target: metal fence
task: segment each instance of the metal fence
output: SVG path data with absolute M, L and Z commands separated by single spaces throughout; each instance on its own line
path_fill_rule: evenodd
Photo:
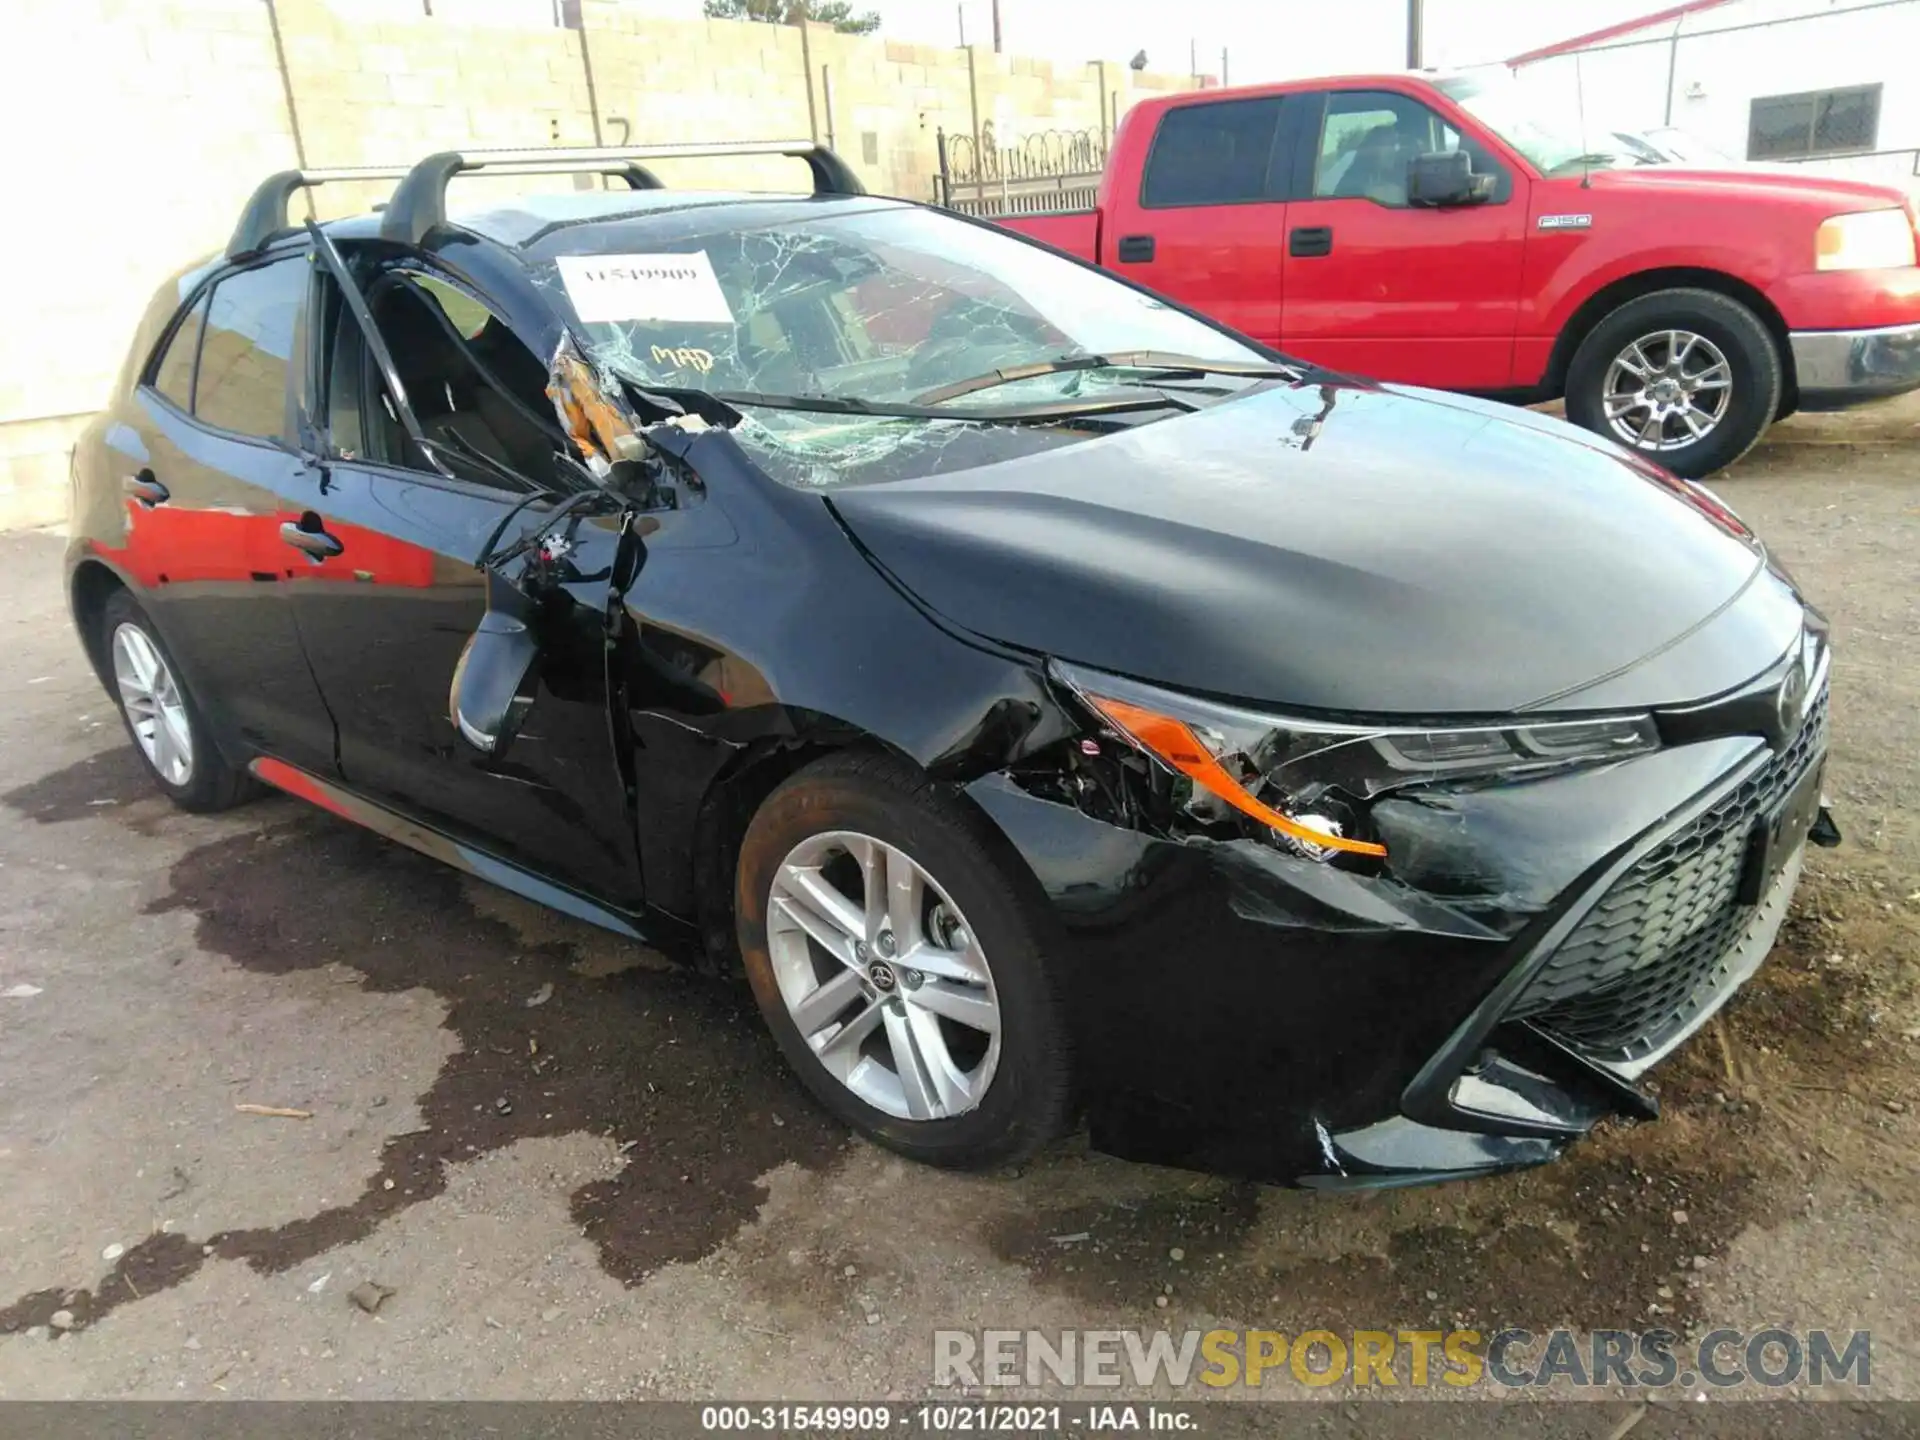
M 990 123 L 982 127 L 980 136 L 937 134 L 940 171 L 934 178 L 935 203 L 965 214 L 987 216 L 1035 214 L 1092 208 L 1107 154 L 1107 137 L 1102 130 L 1050 130 L 1033 134 L 1014 145 L 998 146 Z

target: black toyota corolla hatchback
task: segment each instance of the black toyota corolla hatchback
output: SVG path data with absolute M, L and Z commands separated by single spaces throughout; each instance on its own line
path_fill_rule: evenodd
M 924 206 L 868 197 L 832 153 L 801 144 L 813 195 L 682 193 L 659 187 L 643 151 L 444 154 L 412 167 L 376 215 L 289 227 L 288 198 L 341 173 L 283 173 L 260 187 L 227 252 L 166 284 L 140 327 L 112 404 L 77 447 L 69 594 L 82 641 L 160 787 L 190 810 L 228 807 L 264 781 L 523 894 L 746 980 L 800 1082 L 848 1125 L 917 1160 L 974 1167 L 1017 1160 L 1084 1116 L 1097 1146 L 1128 1156 L 1332 1188 L 1462 1177 L 1546 1160 L 1605 1115 L 1654 1112 L 1636 1080 L 1726 1001 L 1773 944 L 1809 842 L 1837 839 L 1821 805 L 1829 671 L 1825 625 L 1755 538 L 1707 492 L 1557 420 L 1302 366 L 1046 247 Z M 570 192 L 448 220 L 448 182 L 474 170 L 605 172 L 629 188 Z

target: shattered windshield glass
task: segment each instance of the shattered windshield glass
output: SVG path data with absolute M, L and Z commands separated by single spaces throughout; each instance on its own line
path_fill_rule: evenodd
M 594 361 L 636 387 L 903 404 L 997 370 L 1139 351 L 1167 352 L 1231 366 L 1262 365 L 1267 357 L 1212 327 L 1096 272 L 1009 236 L 923 209 L 873 208 L 693 234 L 682 231 L 645 249 L 649 226 L 614 223 L 563 231 L 532 257 L 537 281 L 563 293 Z M 1114 418 L 1087 416 L 1025 432 L 958 417 L 1023 405 L 1175 392 L 1188 407 L 1225 398 L 1260 382 L 1259 377 L 1173 374 L 1165 366 L 1117 365 L 1017 378 L 941 402 L 956 419 L 898 419 L 751 406 L 734 436 L 782 480 L 813 487 L 979 465 L 1179 412 L 1173 408 Z

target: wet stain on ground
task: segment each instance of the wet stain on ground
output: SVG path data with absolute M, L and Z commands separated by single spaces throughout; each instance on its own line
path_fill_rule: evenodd
M 94 755 L 0 795 L 0 802 L 36 823 L 64 823 L 93 817 L 145 800 L 161 801 L 160 795 L 137 752 L 128 744 Z
M 785 1162 L 817 1168 L 846 1144 L 845 1132 L 811 1105 L 788 1074 L 746 992 L 683 972 L 637 969 L 600 979 L 573 971 L 574 947 L 563 940 L 524 947 L 506 924 L 475 913 L 455 872 L 325 815 L 304 814 L 201 846 L 174 865 L 171 894 L 152 909 L 194 914 L 199 945 L 258 973 L 281 974 L 337 962 L 354 968 L 376 992 L 430 988 L 449 1005 L 446 1024 L 462 1042 L 419 1102 L 424 1127 L 388 1141 L 379 1167 L 352 1202 L 274 1227 L 223 1232 L 200 1241 L 158 1234 L 131 1251 L 90 1291 L 39 1291 L 0 1311 L 0 1334 L 43 1323 L 61 1307 L 83 1321 L 190 1276 L 209 1254 L 277 1273 L 368 1235 L 388 1217 L 443 1193 L 449 1166 L 524 1139 L 588 1131 L 630 1148 L 620 1174 L 578 1191 L 571 1207 L 609 1274 L 632 1284 L 668 1262 L 696 1260 L 733 1235 L 766 1197 L 758 1178 Z M 550 985 L 552 993 L 536 1007 L 526 1002 Z
M 1653 1075 L 1664 1117 L 1648 1124 L 1607 1123 L 1551 1166 L 1501 1177 L 1374 1195 L 1317 1195 L 1237 1186 L 1198 1200 L 1182 1193 L 1028 1209 L 1004 1216 L 987 1236 L 997 1255 L 1024 1268 L 1036 1284 L 1137 1323 L 1174 1324 L 1207 1316 L 1297 1333 L 1306 1328 L 1502 1327 L 1688 1330 L 1706 1317 L 1712 1284 L 1733 1242 L 1751 1226 L 1772 1227 L 1799 1213 L 1822 1171 L 1867 1174 L 1914 1160 L 1885 1154 L 1887 1093 L 1907 1086 L 1905 1053 L 1886 1016 L 1914 1011 L 1881 985 L 1913 943 L 1914 917 L 1888 909 L 1842 872 L 1811 876 L 1771 959 L 1722 1015 Z M 1047 1186 L 1068 1193 L 1098 1188 L 1096 1179 Z

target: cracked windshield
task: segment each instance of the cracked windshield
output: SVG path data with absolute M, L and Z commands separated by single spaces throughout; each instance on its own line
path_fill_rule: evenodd
M 879 209 L 838 216 L 686 236 L 643 253 L 622 223 L 564 228 L 534 248 L 541 283 L 564 290 L 595 360 L 642 390 L 696 390 L 729 396 L 747 416 L 733 434 L 777 479 L 817 487 L 955 470 L 1057 446 L 1207 405 L 1286 374 L 1251 347 L 1146 295 L 1024 242 L 923 211 Z M 939 414 L 913 417 L 845 413 L 860 408 L 930 407 Z M 1255 373 L 1223 373 L 1169 365 L 1170 355 Z M 1056 363 L 1063 369 L 1002 381 L 995 371 Z M 1027 424 L 968 419 L 1027 411 Z M 785 405 L 745 403 L 743 394 Z

